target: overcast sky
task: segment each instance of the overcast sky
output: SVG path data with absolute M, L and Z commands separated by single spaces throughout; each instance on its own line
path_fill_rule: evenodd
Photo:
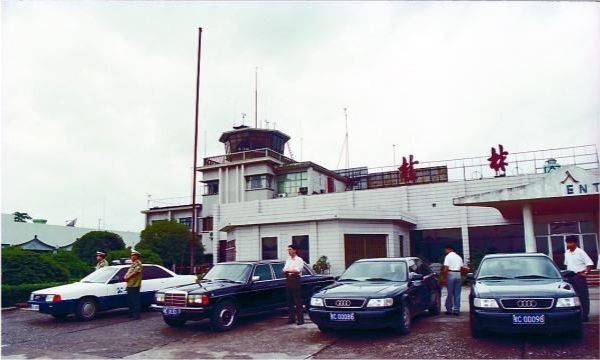
M 270 2 L 113 2 L 1 1 L 2 213 L 23 212 L 57 225 L 78 217 L 77 226 L 141 232 L 148 194 L 157 199 L 190 196 L 192 183 L 194 113 L 198 28 L 203 27 L 198 158 L 224 154 L 219 135 L 242 123 L 242 113 L 246 113 L 245 124 L 254 126 L 255 71 L 258 67 L 258 126 L 274 127 L 292 137 L 290 144 L 295 159 L 314 162 L 329 169 L 344 168 L 345 107 L 348 115 L 350 166 L 387 167 L 412 153 L 420 162 L 489 155 L 490 148 L 502 144 L 510 153 L 600 143 L 600 4 L 591 2 Z

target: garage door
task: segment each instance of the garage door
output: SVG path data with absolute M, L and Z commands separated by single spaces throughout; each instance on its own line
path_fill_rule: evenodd
M 344 234 L 345 263 L 346 269 L 356 260 L 364 258 L 370 258 L 387 257 L 387 248 L 386 246 L 387 234 Z

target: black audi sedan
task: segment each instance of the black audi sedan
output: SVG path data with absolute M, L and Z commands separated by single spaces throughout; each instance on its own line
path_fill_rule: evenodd
M 271 311 L 275 309 L 286 307 L 286 292 L 285 277 L 283 272 L 284 262 L 275 260 L 266 260 L 262 261 L 242 261 L 218 263 L 200 280 L 195 284 L 169 288 L 156 292 L 152 306 L 152 310 L 162 312 L 164 322 L 171 327 L 181 327 L 189 320 L 195 320 L 210 319 L 211 327 L 217 331 L 225 331 L 233 329 L 239 316 Z M 307 305 L 312 294 L 324 287 L 333 283 L 335 279 L 329 275 L 317 275 L 305 264 L 300 278 L 302 295 L 303 300 Z
M 487 331 L 518 333 L 548 333 L 569 332 L 575 337 L 581 337 L 582 327 L 582 318 L 580 302 L 573 288 L 565 279 L 569 276 L 575 276 L 572 271 L 561 271 L 549 256 L 539 253 L 519 253 L 517 254 L 490 254 L 483 258 L 475 274 L 470 273 L 466 276 L 471 282 L 471 289 L 469 297 L 471 334 L 475 338 L 485 335 Z
M 359 329 L 392 328 L 401 334 L 409 334 L 413 316 L 426 310 L 433 315 L 439 315 L 441 308 L 441 289 L 437 275 L 421 259 L 414 257 L 406 258 L 382 258 L 357 260 L 342 274 L 336 282 L 317 293 L 311 298 L 309 310 L 310 319 L 324 332 L 336 329 Z

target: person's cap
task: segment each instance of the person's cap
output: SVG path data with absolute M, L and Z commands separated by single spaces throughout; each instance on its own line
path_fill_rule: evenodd
M 135 255 L 140 256 L 141 254 L 137 251 L 132 249 L 131 251 L 131 255 Z
M 105 257 L 106 255 L 104 252 L 98 251 L 96 252 L 96 256 L 100 256 Z

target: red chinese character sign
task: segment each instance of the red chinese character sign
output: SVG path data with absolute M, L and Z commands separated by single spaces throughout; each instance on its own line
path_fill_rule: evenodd
M 407 161 L 406 157 L 401 158 L 403 159 L 402 165 L 398 169 L 400 173 L 400 178 L 407 184 L 413 182 L 415 182 L 417 178 L 416 173 L 414 166 L 420 162 L 416 161 L 413 161 L 413 155 L 409 155 L 409 160 Z
M 506 175 L 506 170 L 505 166 L 509 164 L 505 161 L 506 157 L 509 153 L 508 151 L 504 151 L 503 146 L 500 143 L 498 153 L 495 148 L 491 147 L 491 157 L 487 159 L 490 163 L 489 167 L 496 171 L 496 177 L 501 177 Z

